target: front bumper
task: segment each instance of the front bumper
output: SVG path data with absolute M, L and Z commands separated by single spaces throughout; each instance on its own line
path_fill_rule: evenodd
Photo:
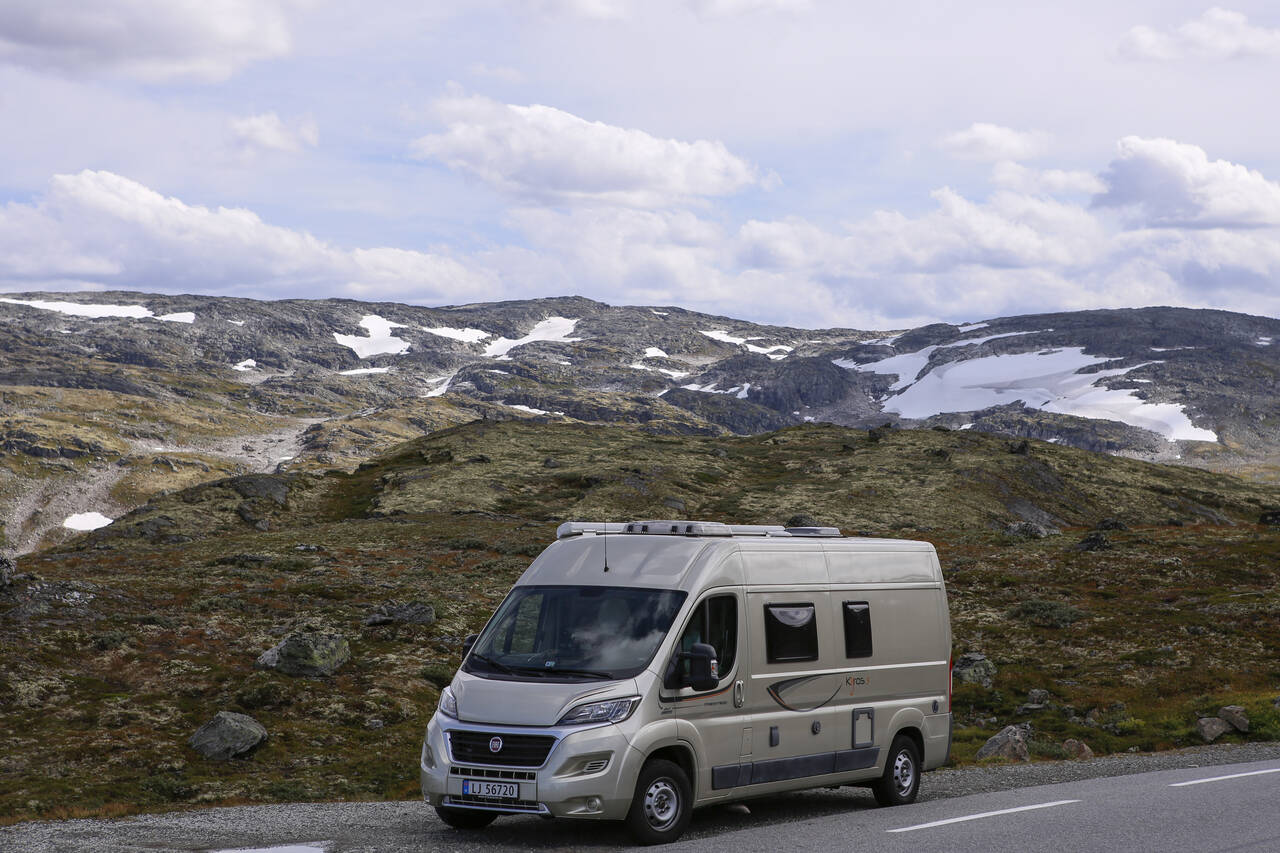
M 633 748 L 621 728 L 616 724 L 558 727 L 505 726 L 462 722 L 436 713 L 428 724 L 420 757 L 420 778 L 424 799 L 432 805 L 475 809 L 505 813 L 525 813 L 593 819 L 623 819 L 628 812 L 643 756 Z M 543 764 L 536 767 L 503 766 L 472 761 L 455 761 L 448 734 L 457 731 L 478 733 L 489 736 L 540 735 L 556 738 Z M 462 793 L 464 779 L 517 784 L 519 793 L 514 797 L 479 797 Z

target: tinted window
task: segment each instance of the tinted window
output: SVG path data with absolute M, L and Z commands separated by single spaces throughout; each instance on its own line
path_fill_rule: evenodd
M 765 604 L 764 609 L 767 659 L 769 663 L 777 663 L 816 660 L 818 656 L 818 643 L 815 610 L 813 603 L 793 604 Z
M 872 656 L 872 636 L 869 604 L 865 602 L 843 602 L 843 617 L 845 636 L 845 652 L 848 659 Z
M 715 648 L 719 665 L 719 673 L 722 678 L 731 673 L 736 657 L 737 635 L 737 599 L 732 596 L 716 596 L 700 603 L 692 615 L 681 637 L 679 652 L 689 652 L 695 643 L 708 643 Z M 689 662 L 681 661 L 683 673 L 687 676 L 689 671 Z

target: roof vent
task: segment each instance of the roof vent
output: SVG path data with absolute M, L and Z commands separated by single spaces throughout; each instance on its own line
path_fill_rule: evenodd
M 840 530 L 834 527 L 789 527 L 784 530 L 793 536 L 816 537 L 827 537 L 834 538 L 843 536 Z

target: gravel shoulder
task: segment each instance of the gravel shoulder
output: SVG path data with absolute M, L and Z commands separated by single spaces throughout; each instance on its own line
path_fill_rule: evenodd
M 443 826 L 431 809 L 418 801 L 371 803 L 317 803 L 221 808 L 147 815 L 117 820 L 80 820 L 24 823 L 0 829 L 0 850 L 23 851 L 154 853 L 158 851 L 205 851 L 309 843 L 329 853 L 363 853 L 381 851 L 532 849 L 583 850 L 630 847 L 632 842 L 621 826 L 594 822 L 548 821 L 525 816 L 502 818 L 481 834 L 462 833 Z M 924 776 L 920 800 L 936 800 L 1004 790 L 1173 769 L 1280 759 L 1280 742 L 1196 747 L 1170 752 L 1108 756 L 1080 762 L 1054 762 L 945 769 Z M 685 839 L 708 838 L 721 833 L 876 808 L 868 791 L 852 788 L 808 791 L 697 811 Z

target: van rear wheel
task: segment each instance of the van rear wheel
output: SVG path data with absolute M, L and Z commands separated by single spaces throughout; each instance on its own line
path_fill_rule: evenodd
M 918 748 L 910 737 L 900 734 L 894 738 L 882 776 L 871 787 L 878 805 L 891 806 L 908 804 L 915 801 L 920 783 L 921 762 Z
M 644 765 L 639 775 L 633 800 L 625 822 L 631 831 L 641 843 L 650 845 L 674 842 L 683 834 L 691 818 L 692 788 L 687 776 L 680 766 L 667 760 L 654 759 Z
M 437 806 L 436 811 L 441 820 L 448 825 L 456 829 L 467 830 L 477 830 L 485 828 L 496 819 L 497 813 L 479 810 L 453 808 L 445 806 Z

